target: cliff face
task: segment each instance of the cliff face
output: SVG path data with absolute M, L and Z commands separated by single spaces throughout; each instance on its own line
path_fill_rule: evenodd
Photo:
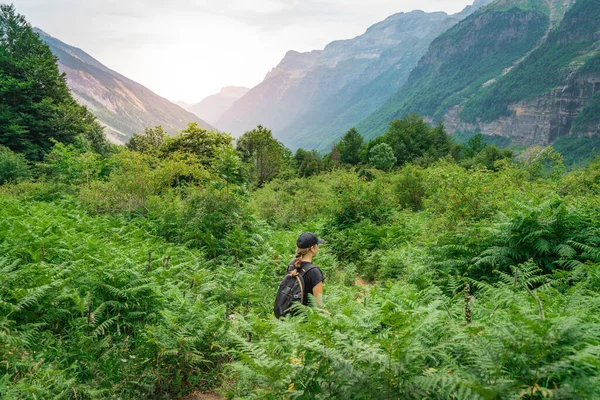
M 186 127 L 189 122 L 196 122 L 205 129 L 213 129 L 210 125 L 193 114 L 157 95 L 141 85 L 109 69 L 83 51 L 68 45 L 46 34 L 42 31 L 35 30 L 48 45 L 58 60 L 59 69 L 66 74 L 67 82 L 74 98 L 80 103 L 88 107 L 96 116 L 99 122 L 105 126 L 105 133 L 110 140 L 119 144 L 126 143 L 135 132 L 142 132 L 147 127 L 162 125 L 165 130 L 172 134 Z
M 596 0 L 499 0 L 469 17 L 434 41 L 411 75 L 406 85 L 383 106 L 360 124 L 358 129 L 368 137 L 376 136 L 384 132 L 390 120 L 415 112 L 425 116 L 433 123 L 443 121 L 449 133 L 461 132 L 503 136 L 523 145 L 547 145 L 564 136 L 600 136 L 600 9 Z
M 425 13 L 421 11 L 396 14 L 371 27 L 362 35 L 353 39 L 332 42 L 323 49 L 304 53 L 289 51 L 278 66 L 269 73 L 262 82 L 237 101 L 218 121 L 219 128 L 237 136 L 261 123 L 272 130 L 277 137 L 290 147 L 318 148 L 327 151 L 333 142 L 359 121 L 378 107 L 405 82 L 410 72 L 435 37 L 474 11 L 477 7 L 471 6 L 462 13 L 452 16 L 441 13 Z M 490 0 L 477 2 L 482 5 Z
M 460 116 L 463 107 L 459 105 L 449 109 L 444 117 L 444 124 L 450 134 L 457 132 L 479 132 L 485 135 L 496 135 L 508 138 L 514 142 L 525 145 L 546 145 L 552 143 L 560 137 L 571 135 L 579 137 L 584 136 L 600 136 L 600 123 L 594 122 L 586 123 L 574 130 L 574 122 L 583 111 L 594 104 L 594 95 L 600 92 L 600 74 L 594 73 L 588 73 L 568 80 L 565 85 L 527 102 L 519 102 L 509 106 L 511 116 L 503 116 L 494 121 L 470 123 L 461 120 Z

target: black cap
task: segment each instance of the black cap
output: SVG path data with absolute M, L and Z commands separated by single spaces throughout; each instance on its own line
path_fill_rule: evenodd
M 321 244 L 326 242 L 323 240 L 318 238 L 314 233 L 310 232 L 303 232 L 298 238 L 297 243 L 297 247 L 302 249 L 309 248 L 317 244 Z

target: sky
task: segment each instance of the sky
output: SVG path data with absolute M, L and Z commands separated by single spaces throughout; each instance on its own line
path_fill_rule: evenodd
M 23 14 L 32 25 L 68 44 L 80 48 L 108 67 L 145 86 L 169 100 L 195 103 L 227 86 L 241 86 L 252 87 L 261 82 L 267 73 L 278 64 L 288 50 L 307 51 L 323 48 L 328 42 L 360 36 L 370 26 L 393 14 L 418 9 L 429 12 L 444 11 L 450 14 L 459 12 L 473 0 L 193 0 L 12 0 L 18 13 Z

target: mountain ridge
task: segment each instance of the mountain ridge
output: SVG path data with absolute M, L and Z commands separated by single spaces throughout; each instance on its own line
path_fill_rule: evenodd
M 141 132 L 147 127 L 162 125 L 168 133 L 173 134 L 186 127 L 189 122 L 195 122 L 205 129 L 214 129 L 211 125 L 189 112 L 158 95 L 142 85 L 107 67 L 81 49 L 69 45 L 50 35 L 38 28 L 33 28 L 42 40 L 48 44 L 53 53 L 58 59 L 59 70 L 66 74 L 68 85 L 75 99 L 80 103 L 87 106 L 96 116 L 99 122 L 105 126 L 105 132 L 111 141 L 122 145 L 135 133 Z
M 267 74 L 264 80 L 236 102 L 218 121 L 219 127 L 237 136 L 259 124 L 266 126 L 286 145 L 293 148 L 304 147 L 326 150 L 351 127 L 366 117 L 396 91 L 391 89 L 402 84 L 429 44 L 435 37 L 490 0 L 482 0 L 466 8 L 460 13 L 449 15 L 443 12 L 428 13 L 418 10 L 406 13 L 397 13 L 369 27 L 363 34 L 351 39 L 337 40 L 326 45 L 324 49 L 301 53 L 292 50 L 288 51 L 280 63 Z M 360 107 L 347 104 L 348 99 L 366 94 L 365 98 L 361 98 Z M 369 90 L 369 83 L 377 84 L 377 90 Z
M 237 100 L 247 93 L 250 89 L 245 87 L 237 86 L 227 86 L 222 88 L 219 93 L 213 94 L 208 96 L 199 102 L 188 107 L 187 110 L 211 124 L 216 125 L 219 119 L 233 104 Z
M 600 116 L 593 111 L 600 103 L 600 61 L 598 57 L 600 45 L 600 12 L 594 0 L 499 0 L 467 19 L 432 42 L 427 54 L 422 58 L 405 85 L 381 107 L 356 127 L 369 138 L 384 133 L 388 121 L 412 112 L 422 114 L 432 122 L 443 121 L 449 133 L 480 133 L 491 136 L 501 136 L 522 145 L 548 145 L 561 137 L 600 136 Z M 431 92 L 440 88 L 446 89 L 451 85 L 443 77 L 466 72 L 471 74 L 452 90 Z M 469 31 L 478 41 L 488 43 L 486 32 L 494 35 L 495 45 L 488 48 L 467 42 Z M 459 62 L 452 59 L 455 50 L 462 59 L 470 59 L 472 64 L 461 69 Z M 503 36 L 520 33 L 524 41 L 512 40 L 501 43 Z M 481 53 L 477 58 L 468 56 L 477 50 Z

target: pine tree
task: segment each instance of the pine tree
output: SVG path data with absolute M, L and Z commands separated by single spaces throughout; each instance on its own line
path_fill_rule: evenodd
M 339 153 L 341 162 L 352 165 L 358 164 L 360 160 L 359 156 L 363 145 L 363 138 L 355 128 L 352 128 L 344 135 L 340 141 L 336 146 L 337 150 Z
M 59 72 L 55 57 L 49 48 L 32 29 L 23 16 L 16 13 L 13 5 L 0 5 L 0 133 L 0 144 L 4 145 L 16 152 L 24 153 L 28 159 L 39 160 L 52 146 L 52 140 L 67 143 L 74 143 L 78 137 L 84 134 L 94 126 L 94 117 L 85 107 L 78 105 L 72 97 L 66 84 L 65 75 Z

